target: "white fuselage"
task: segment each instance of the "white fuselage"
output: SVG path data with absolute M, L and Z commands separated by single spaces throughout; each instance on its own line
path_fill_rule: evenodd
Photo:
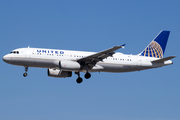
M 49 68 L 53 68 L 60 69 L 58 63 L 60 61 L 76 61 L 80 59 L 96 53 L 94 52 L 72 51 L 68 50 L 46 49 L 40 48 L 19 48 L 12 51 L 18 51 L 18 53 L 15 52 L 13 53 L 8 54 L 3 57 L 3 60 L 8 63 L 15 65 L 33 67 Z M 123 72 L 138 71 L 146 69 L 154 68 L 172 64 L 172 60 L 168 60 L 162 63 L 153 63 L 150 61 L 157 60 L 160 58 L 147 57 L 136 55 L 128 55 L 116 52 L 112 57 L 108 57 L 99 62 L 90 70 L 88 71 L 93 72 Z M 80 70 L 79 69 L 75 70 L 68 70 L 70 71 L 81 72 L 85 72 L 84 68 Z M 68 71 L 67 68 L 66 71 Z

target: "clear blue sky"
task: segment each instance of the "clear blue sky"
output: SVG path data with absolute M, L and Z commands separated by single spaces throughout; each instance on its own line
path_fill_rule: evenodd
M 179 73 L 180 62 L 179 58 L 180 30 L 180 4 L 179 0 L 141 0 L 137 1 L 123 0 L 68 0 L 60 1 L 32 0 L 28 1 L 20 0 L 0 0 L 0 46 L 1 50 L 0 55 L 2 57 L 13 49 L 30 46 L 32 47 L 51 48 L 74 50 L 93 51 L 97 52 L 117 45 L 126 44 L 125 48 L 117 51 L 128 54 L 137 54 L 141 52 L 161 30 L 170 30 L 171 32 L 164 56 L 176 55 L 177 57 L 173 60 L 174 64 L 169 66 L 137 72 L 123 73 L 92 73 L 92 79 L 84 80 L 82 84 L 76 84 L 77 75 L 73 74 L 73 77 L 64 79 L 54 78 L 47 77 L 47 69 L 35 68 L 29 68 L 27 79 L 23 77 L 24 69 L 23 67 L 9 65 L 1 60 L 0 64 L 1 68 L 0 71 L 1 75 L 0 80 L 0 119 L 3 120 L 91 120 L 167 120 L 180 120 L 180 82 Z M 81 76 L 85 75 L 82 72 Z

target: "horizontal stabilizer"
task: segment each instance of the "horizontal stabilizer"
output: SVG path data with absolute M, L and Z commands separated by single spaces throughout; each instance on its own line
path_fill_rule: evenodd
M 156 60 L 150 62 L 154 63 L 161 63 L 168 60 L 175 58 L 177 56 L 168 56 L 170 57 L 163 58 Z

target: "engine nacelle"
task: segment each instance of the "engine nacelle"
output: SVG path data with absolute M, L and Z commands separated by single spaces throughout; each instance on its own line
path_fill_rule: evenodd
M 61 70 L 70 71 L 79 71 L 80 67 L 81 67 L 79 63 L 75 61 L 60 61 L 59 66 Z
M 61 78 L 70 77 L 72 76 L 72 72 L 66 71 L 64 71 L 56 69 L 49 68 L 48 71 L 48 76 L 51 77 L 57 77 Z

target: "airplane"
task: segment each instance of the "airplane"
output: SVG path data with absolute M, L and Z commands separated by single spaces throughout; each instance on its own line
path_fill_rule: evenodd
M 3 61 L 10 64 L 14 65 L 23 66 L 25 67 L 25 73 L 22 75 L 25 77 L 27 76 L 27 72 L 29 67 L 34 67 L 47 68 L 48 74 L 49 77 L 53 77 L 62 78 L 71 77 L 73 72 L 79 76 L 76 80 L 77 83 L 80 83 L 84 80 L 80 76 L 80 72 L 85 72 L 84 78 L 89 79 L 91 76 L 90 72 L 111 72 L 116 73 L 137 71 L 160 67 L 172 64 L 174 63 L 170 59 L 177 57 L 175 56 L 163 57 L 170 32 L 164 30 L 159 33 L 147 47 L 140 53 L 136 55 L 125 54 L 118 52 L 115 53 L 115 51 L 121 48 L 124 48 L 125 44 L 120 46 L 115 46 L 106 50 L 99 52 L 89 52 L 81 51 L 63 50 L 54 49 L 36 48 L 29 48 L 31 47 L 23 48 L 19 48 L 14 50 L 8 54 L 3 57 Z

